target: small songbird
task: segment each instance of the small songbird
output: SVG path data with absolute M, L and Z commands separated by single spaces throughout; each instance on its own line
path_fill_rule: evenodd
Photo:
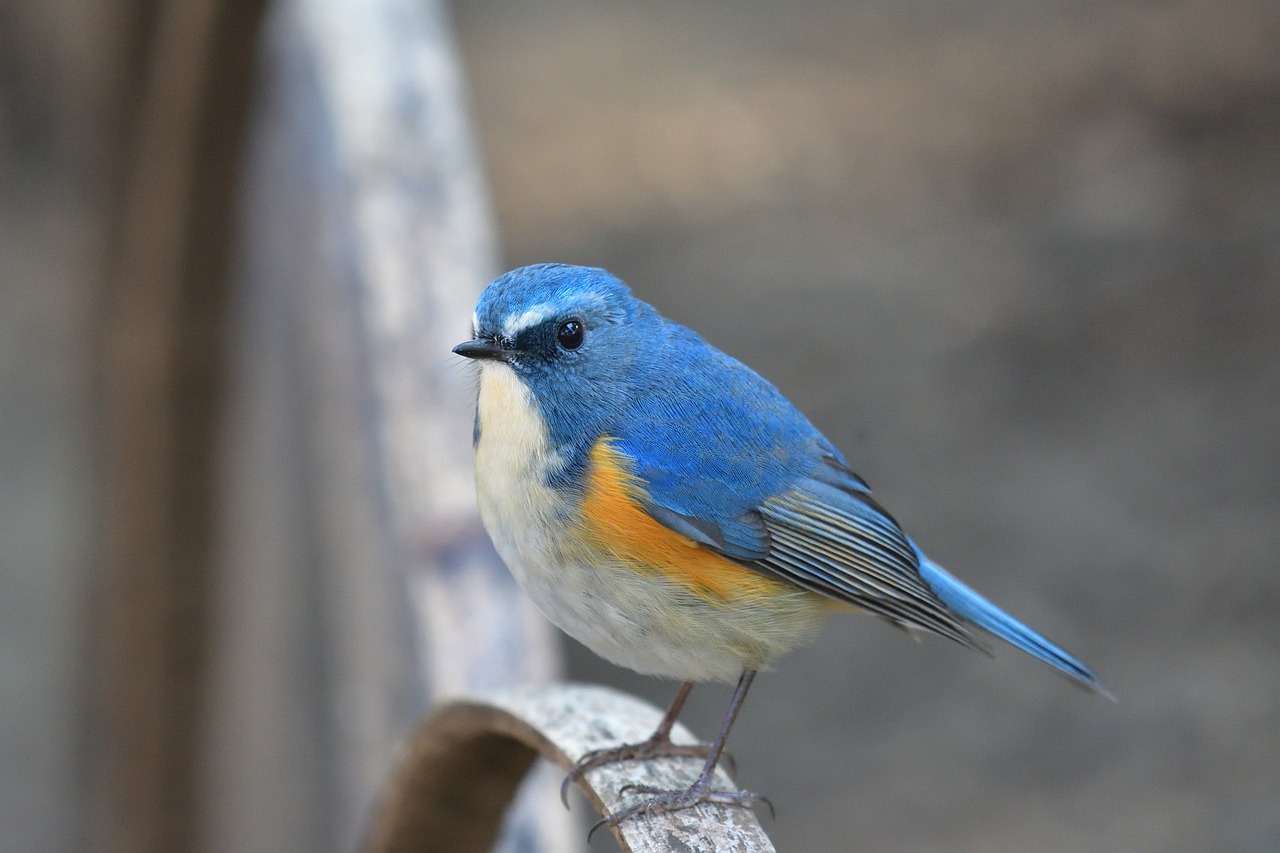
M 497 277 L 481 294 L 472 323 L 472 338 L 452 350 L 480 364 L 474 436 L 474 464 L 479 506 L 485 527 L 512 574 L 548 619 L 603 658 L 637 672 L 682 681 L 671 707 L 649 740 L 587 755 L 567 776 L 564 787 L 587 771 L 612 761 L 675 755 L 706 756 L 702 773 L 686 791 L 639 790 L 651 797 L 604 819 L 611 826 L 641 812 L 678 810 L 700 802 L 747 804 L 762 799 L 750 793 L 712 790 L 711 782 L 728 734 L 755 674 L 781 655 L 814 640 L 826 616 L 837 611 L 868 611 L 912 633 L 932 632 L 984 652 L 976 627 L 1027 652 L 1088 689 L 1107 694 L 1093 672 L 1073 656 L 1012 618 L 931 561 L 878 503 L 839 451 L 769 381 L 632 295 L 626 285 L 602 269 L 543 263 Z M 719 734 L 711 747 L 673 745 L 669 733 L 695 681 L 737 682 Z

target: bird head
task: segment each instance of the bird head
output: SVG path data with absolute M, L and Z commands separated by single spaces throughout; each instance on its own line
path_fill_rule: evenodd
M 453 353 L 478 361 L 483 371 L 511 371 L 535 398 L 554 438 L 577 442 L 595 438 L 607 428 L 610 414 L 659 379 L 663 363 L 656 352 L 667 344 L 663 321 L 651 307 L 633 297 L 625 284 L 603 269 L 556 264 L 542 264 L 518 268 L 495 279 L 480 295 L 472 322 L 472 338 L 454 347 Z

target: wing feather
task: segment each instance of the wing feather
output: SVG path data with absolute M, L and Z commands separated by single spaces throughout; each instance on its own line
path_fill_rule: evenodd
M 804 588 L 883 616 L 901 626 L 935 631 L 976 649 L 982 646 L 921 578 L 919 556 L 895 522 L 871 497 L 869 485 L 846 465 L 838 450 L 768 382 L 745 366 L 703 343 L 694 333 L 673 324 L 656 326 L 650 347 L 670 347 L 682 369 L 664 372 L 662 385 L 631 395 L 613 417 L 603 440 L 626 457 L 645 494 L 636 497 L 656 522 L 752 570 L 786 580 Z
M 784 580 L 811 591 L 882 616 L 900 627 L 934 632 L 981 651 L 988 650 L 921 578 L 919 556 L 894 519 L 871 498 L 867 484 L 834 457 L 826 455 L 786 490 L 764 498 L 756 504 L 713 519 L 695 512 L 669 484 L 679 481 L 651 464 L 645 468 L 648 490 L 639 500 L 647 513 L 660 524 L 752 570 Z M 704 482 L 725 508 L 733 508 L 735 492 L 722 484 Z
M 766 500 L 759 511 L 770 534 L 771 550 L 766 558 L 749 564 L 751 568 L 784 578 L 803 587 L 885 617 L 899 626 L 929 630 L 976 649 L 987 650 L 921 579 L 917 554 L 891 517 L 842 491 L 834 493 L 809 481 L 789 492 Z

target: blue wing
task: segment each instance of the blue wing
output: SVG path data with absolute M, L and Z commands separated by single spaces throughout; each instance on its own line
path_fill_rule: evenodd
M 682 370 L 666 377 L 662 388 L 638 396 L 615 423 L 613 435 L 619 449 L 633 460 L 637 474 L 648 490 L 646 509 L 656 521 L 752 569 L 879 615 L 904 628 L 930 630 L 985 653 L 989 650 L 970 631 L 973 624 L 1044 661 L 1081 685 L 1106 693 L 1094 674 L 1079 660 L 1009 616 L 926 558 L 887 512 L 875 502 L 866 483 L 847 466 L 837 449 L 772 385 L 744 365 L 703 343 L 691 332 L 678 326 L 676 334 L 690 336 L 701 346 L 680 347 Z
M 867 484 L 848 468 L 836 448 L 768 382 L 749 368 L 697 340 L 698 346 L 679 346 L 681 371 L 665 377 L 663 387 L 635 397 L 610 430 L 616 447 L 633 460 L 635 472 L 648 491 L 647 511 L 660 523 L 753 569 L 883 616 L 902 627 L 928 629 L 975 648 L 986 650 L 920 577 L 917 554 L 894 520 L 872 500 Z M 677 327 L 677 334 L 694 335 Z

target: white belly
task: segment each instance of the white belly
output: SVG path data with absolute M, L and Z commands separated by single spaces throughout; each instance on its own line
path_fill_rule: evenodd
M 499 553 L 521 586 L 549 620 L 604 659 L 642 673 L 685 680 L 734 682 L 744 668 L 759 669 L 779 655 L 813 639 L 828 608 L 817 596 L 798 590 L 766 606 L 734 607 L 711 603 L 673 582 L 615 563 L 582 543 L 569 520 L 577 507 L 548 484 L 548 476 L 563 464 L 551 444 L 545 423 L 527 388 L 506 364 L 482 361 L 478 411 L 480 435 L 474 452 L 477 492 L 483 522 Z

